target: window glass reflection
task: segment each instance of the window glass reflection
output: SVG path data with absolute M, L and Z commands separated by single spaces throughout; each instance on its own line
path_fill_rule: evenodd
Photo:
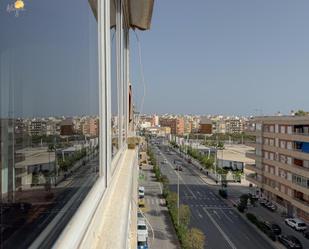
M 0 131 L 0 172 L 1 244 L 2 248 L 28 248 L 33 242 L 41 248 L 50 248 L 84 199 L 98 177 L 99 129 L 99 119 L 98 114 L 99 106 L 98 91 L 97 24 L 87 0 L 55 0 L 25 1 L 25 9 L 17 12 L 12 7 L 13 0 L 2 0 L 0 4 Z

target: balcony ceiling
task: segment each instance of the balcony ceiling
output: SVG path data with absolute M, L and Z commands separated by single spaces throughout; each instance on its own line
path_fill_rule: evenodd
M 133 29 L 148 30 L 150 29 L 153 10 L 154 0 L 124 0 L 124 20 L 126 25 Z M 116 0 L 111 0 L 110 4 L 111 10 L 111 26 L 115 26 L 115 4 Z M 98 0 L 88 0 L 94 14 L 97 20 L 97 18 Z

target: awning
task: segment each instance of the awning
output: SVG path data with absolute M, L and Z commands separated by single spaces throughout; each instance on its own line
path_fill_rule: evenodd
M 153 10 L 154 0 L 124 0 L 124 20 L 126 24 L 127 25 L 131 28 L 133 29 L 137 28 L 141 30 L 146 30 L 150 29 Z M 115 21 L 116 17 L 115 12 L 115 5 L 116 0 L 110 0 L 111 16 L 111 26 L 115 26 Z M 97 20 L 97 4 L 98 0 L 88 0 L 95 16 Z

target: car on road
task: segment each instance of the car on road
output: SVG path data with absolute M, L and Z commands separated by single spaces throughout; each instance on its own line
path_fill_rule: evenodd
M 279 235 L 278 237 L 278 241 L 283 244 L 286 248 L 291 249 L 301 249 L 303 248 L 302 245 L 299 240 L 295 237 L 291 235 Z
M 146 236 L 144 237 L 148 238 L 148 230 L 145 220 L 138 220 L 137 225 L 137 232 L 138 236 Z
M 143 186 L 139 186 L 138 190 L 139 196 L 139 198 L 144 198 L 145 194 L 145 188 Z
M 281 233 L 281 227 L 277 224 L 265 221 L 264 223 L 268 229 L 269 229 L 276 235 L 280 235 Z
M 143 235 L 138 235 L 137 249 L 146 249 L 150 248 L 148 246 L 147 237 Z
M 183 170 L 182 166 L 179 165 L 175 167 L 175 170 L 182 171 L 183 171 Z
M 285 221 L 286 224 L 292 228 L 298 231 L 305 231 L 307 228 L 307 226 L 305 222 L 300 219 L 296 218 L 286 218 Z
M 163 164 L 167 164 L 167 160 L 165 158 L 162 162 Z

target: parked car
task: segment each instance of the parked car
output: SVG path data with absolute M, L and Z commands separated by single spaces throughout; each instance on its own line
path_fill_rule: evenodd
M 138 220 L 137 225 L 137 232 L 138 236 L 146 236 L 144 237 L 148 238 L 148 230 L 145 220 Z
M 304 231 L 303 234 L 306 239 L 309 239 L 309 231 Z
M 265 207 L 271 211 L 273 211 L 277 210 L 277 206 L 271 202 L 269 202 L 265 204 Z
M 262 222 L 260 228 L 271 240 L 276 241 L 276 235 L 272 229 L 271 230 L 271 226 L 269 226 L 265 223 L 267 222 Z
M 296 218 L 286 218 L 285 221 L 286 224 L 291 227 L 298 231 L 305 231 L 307 228 L 307 226 L 305 222 L 300 219 Z
M 143 235 L 138 235 L 137 249 L 146 249 L 150 248 L 148 246 L 147 237 Z
M 280 235 L 281 233 L 281 227 L 278 225 L 274 223 L 272 223 L 265 221 L 267 222 L 264 222 L 267 227 L 276 235 Z
M 263 207 L 268 201 L 264 198 L 261 198 L 259 202 Z
M 182 171 L 183 171 L 183 170 L 182 166 L 177 166 L 176 165 L 175 170 Z
M 278 237 L 278 241 L 282 243 L 286 248 L 291 249 L 301 249 L 303 248 L 302 245 L 299 240 L 295 237 L 291 235 L 279 235 Z
M 139 198 L 144 198 L 145 194 L 145 188 L 142 186 L 140 186 L 138 190 L 139 194 Z
M 140 199 L 139 198 L 138 203 L 139 207 L 145 207 L 145 205 L 144 198 Z
M 144 217 L 141 212 L 137 212 L 137 218 L 140 219 L 144 219 Z

